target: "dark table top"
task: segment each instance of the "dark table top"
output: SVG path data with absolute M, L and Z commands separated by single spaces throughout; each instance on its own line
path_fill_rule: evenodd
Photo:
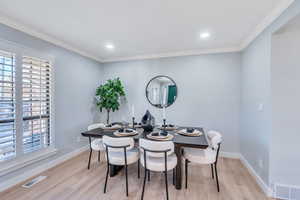
M 171 140 L 173 141 L 175 145 L 187 147 L 200 148 L 207 148 L 208 146 L 208 142 L 205 134 L 203 128 L 197 127 L 181 127 L 177 130 L 185 128 L 195 128 L 202 131 L 204 134 L 201 135 L 196 137 L 186 136 L 180 135 L 175 132 L 177 131 L 168 131 L 169 133 L 174 135 L 174 138 Z M 83 137 L 101 138 L 105 135 L 112 137 L 118 137 L 113 134 L 116 130 L 106 130 L 99 128 L 87 131 L 81 133 Z M 152 132 L 144 132 L 143 129 L 137 129 L 139 133 L 139 134 L 135 136 L 130 136 L 136 140 L 136 141 L 141 138 L 146 138 L 147 133 L 148 134 Z

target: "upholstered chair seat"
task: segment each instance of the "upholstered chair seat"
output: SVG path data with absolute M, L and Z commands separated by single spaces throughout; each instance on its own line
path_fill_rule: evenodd
M 219 184 L 217 168 L 217 164 L 220 147 L 220 145 L 222 141 L 222 136 L 219 132 L 215 131 L 209 131 L 207 135 L 209 146 L 207 149 L 185 148 L 184 149 L 184 154 L 183 154 L 185 161 L 185 171 L 186 183 L 186 187 L 187 189 L 188 177 L 188 163 L 190 162 L 200 164 L 204 164 L 211 165 L 212 177 L 213 179 L 214 177 L 214 173 L 216 177 L 217 187 L 218 193 L 219 191 Z

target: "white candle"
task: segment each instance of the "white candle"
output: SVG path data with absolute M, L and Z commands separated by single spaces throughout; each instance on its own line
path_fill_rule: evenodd
M 132 105 L 132 117 L 135 117 L 135 114 L 134 105 Z
M 164 106 L 163 109 L 163 119 L 166 119 L 166 111 Z

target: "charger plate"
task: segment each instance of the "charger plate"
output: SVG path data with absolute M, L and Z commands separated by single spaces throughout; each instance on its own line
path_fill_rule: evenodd
M 177 132 L 177 133 L 184 136 L 197 137 L 202 135 L 204 133 L 202 132 L 201 131 L 196 129 L 191 133 L 187 132 L 187 129 L 182 129 L 178 131 Z
M 116 132 L 112 133 L 116 136 L 120 137 L 133 136 L 138 135 L 138 132 L 134 130 L 134 131 L 129 133 L 125 132 L 114 131 Z
M 172 140 L 174 136 L 172 134 L 168 134 L 167 136 L 158 135 L 160 136 L 154 136 L 151 134 L 153 133 L 149 134 L 148 133 L 147 138 L 154 140 L 163 141 L 167 141 Z

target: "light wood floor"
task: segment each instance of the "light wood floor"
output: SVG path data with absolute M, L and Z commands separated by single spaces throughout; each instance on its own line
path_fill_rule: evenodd
M 87 170 L 88 152 L 84 152 L 78 156 L 41 174 L 48 176 L 48 178 L 29 189 L 23 188 L 19 185 L 4 192 L 0 193 L 0 200 L 63 200 L 67 199 L 74 200 L 124 200 L 122 199 L 136 200 L 140 199 L 142 189 L 143 173 L 141 179 L 137 179 L 137 165 L 129 166 L 129 197 L 126 198 L 125 191 L 125 178 L 123 170 L 115 177 L 108 179 L 108 184 L 107 193 L 103 195 L 103 189 L 105 178 L 106 166 L 105 162 L 98 163 L 96 160 L 96 154 L 94 154 L 91 170 Z M 220 193 L 218 193 L 215 182 L 211 177 L 210 166 L 201 166 L 191 164 L 189 168 L 189 189 L 176 190 L 172 184 L 172 172 L 169 176 L 169 188 L 170 200 L 264 200 L 268 200 L 253 179 L 246 169 L 239 160 L 223 158 L 220 158 L 219 165 Z M 151 181 L 146 183 L 145 196 L 144 200 L 161 200 L 166 199 L 165 194 L 164 175 L 159 173 L 151 173 Z

